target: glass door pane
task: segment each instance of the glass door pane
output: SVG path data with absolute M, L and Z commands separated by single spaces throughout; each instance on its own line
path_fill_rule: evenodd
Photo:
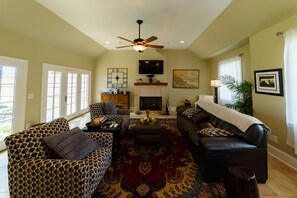
M 16 78 L 16 67 L 10 66 L 1 66 L 0 64 L 0 140 L 4 140 L 3 139 L 14 131 L 14 114 L 15 100 Z
M 87 74 L 82 74 L 81 77 L 81 97 L 80 95 L 81 99 L 80 101 L 81 103 L 80 108 L 81 110 L 86 108 L 88 107 L 89 95 L 89 75 Z
M 46 121 L 50 121 L 56 118 L 60 117 L 61 111 L 61 88 L 62 72 L 56 71 L 48 71 L 48 75 L 47 92 L 47 98 Z
M 67 93 L 67 115 L 69 115 L 76 112 L 77 110 L 77 82 L 78 74 L 76 73 L 68 73 Z

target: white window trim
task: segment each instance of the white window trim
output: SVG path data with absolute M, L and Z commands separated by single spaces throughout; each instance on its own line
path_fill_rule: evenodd
M 15 58 L 10 57 L 0 56 L 1 62 L 7 65 L 17 66 L 16 90 L 15 95 L 16 99 L 14 110 L 18 112 L 13 114 L 15 115 L 14 116 L 13 133 L 23 130 L 25 127 L 25 123 L 26 105 L 27 85 L 27 80 L 28 64 L 28 60 L 21 59 Z M 3 150 L 5 147 L 4 141 L 0 141 L 0 150 Z
M 45 122 L 46 120 L 46 109 L 47 93 L 47 89 L 48 71 L 52 70 L 53 71 L 61 71 L 62 73 L 62 85 L 61 89 L 66 90 L 67 83 L 67 79 L 63 76 L 68 72 L 74 72 L 79 73 L 79 77 L 78 80 L 80 83 L 80 76 L 82 73 L 90 75 L 89 76 L 89 101 L 88 101 L 90 104 L 91 94 L 91 79 L 92 75 L 91 71 L 87 70 L 80 69 L 63 66 L 46 63 L 43 63 L 42 77 L 42 81 L 41 102 L 41 111 L 40 122 Z M 76 113 L 66 116 L 66 104 L 61 106 L 61 112 L 65 112 L 65 114 L 61 113 L 60 114 L 67 119 L 72 119 L 78 116 L 88 112 L 89 108 L 86 108 L 82 110 L 78 110 Z M 79 86 L 78 91 L 79 97 L 80 95 L 80 88 Z M 77 105 L 79 108 L 80 102 L 78 102 Z M 61 102 L 65 102 L 63 98 Z

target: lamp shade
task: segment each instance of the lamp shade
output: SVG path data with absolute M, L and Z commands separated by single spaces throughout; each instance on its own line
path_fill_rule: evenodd
M 220 87 L 221 86 L 221 82 L 218 80 L 211 80 L 211 86 L 214 87 Z
M 137 44 L 133 46 L 133 49 L 137 51 L 143 51 L 147 48 L 143 45 L 137 45 Z

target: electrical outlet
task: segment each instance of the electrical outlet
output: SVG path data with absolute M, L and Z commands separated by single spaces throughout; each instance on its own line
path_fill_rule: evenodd
M 278 143 L 278 137 L 276 136 L 274 136 L 274 142 L 277 143 Z
M 270 134 L 268 136 L 269 140 L 273 142 L 278 143 L 278 137 L 276 135 Z
M 268 136 L 269 140 L 273 141 L 273 135 L 272 134 L 268 134 Z

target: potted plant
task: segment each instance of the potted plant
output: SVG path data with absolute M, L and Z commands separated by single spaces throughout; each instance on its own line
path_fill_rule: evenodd
M 225 105 L 226 107 L 234 109 L 242 113 L 253 116 L 252 94 L 253 84 L 250 82 L 245 80 L 241 82 L 237 82 L 234 77 L 233 77 L 229 75 L 224 75 L 226 76 L 220 76 L 219 78 L 222 84 L 226 86 L 234 95 L 234 103 L 232 104 L 227 104 Z

